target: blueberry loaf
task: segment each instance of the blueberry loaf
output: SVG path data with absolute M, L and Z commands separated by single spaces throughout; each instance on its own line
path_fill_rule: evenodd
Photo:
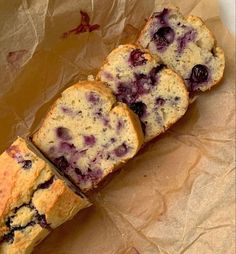
M 225 61 L 223 50 L 219 47 L 216 46 L 216 42 L 212 34 L 200 18 L 193 16 L 184 17 L 177 9 L 165 8 L 162 11 L 153 13 L 140 35 L 137 43 L 144 48 L 148 48 L 154 56 L 159 56 L 163 62 L 165 64 L 179 74 L 185 81 L 185 83 L 189 91 L 193 92 L 200 91 L 206 91 L 219 82 L 223 76 Z
M 143 142 L 143 136 L 140 124 L 136 115 L 124 104 L 120 103 L 116 104 L 116 100 L 109 88 L 101 82 L 93 82 L 87 81 L 76 84 L 65 90 L 49 112 L 42 125 L 39 129 L 33 136 L 33 141 L 38 148 L 56 165 L 59 170 L 85 192 L 94 188 L 107 175 L 136 154 Z
M 189 103 L 188 100 L 188 93 L 182 79 L 175 73 L 161 64 L 159 60 L 153 58 L 147 50 L 141 49 L 134 45 L 128 44 L 126 45 L 121 45 L 110 53 L 106 59 L 97 76 L 97 79 L 107 83 L 115 95 L 118 101 L 125 103 L 139 116 L 142 126 L 145 138 L 145 142 L 149 141 L 163 132 L 180 118 L 186 111 Z
M 62 180 L 55 176 L 50 165 L 38 154 L 22 139 L 18 138 L 0 157 L 0 254 L 23 254 L 30 253 L 35 245 L 48 235 L 50 231 L 71 218 L 80 210 L 90 205 L 87 199 L 74 193 Z

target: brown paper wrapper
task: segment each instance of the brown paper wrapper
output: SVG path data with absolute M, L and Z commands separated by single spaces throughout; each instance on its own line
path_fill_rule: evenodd
M 92 254 L 97 253 L 108 254 L 167 253 L 228 254 L 235 253 L 235 233 L 234 229 L 235 207 L 235 79 L 235 39 L 222 24 L 219 18 L 219 12 L 216 0 L 173 0 L 172 4 L 177 4 L 185 14 L 193 13 L 202 17 L 215 35 L 219 45 L 224 48 L 226 56 L 226 68 L 224 78 L 220 85 L 202 95 L 190 107 L 184 118 L 162 136 L 149 144 L 132 160 L 126 165 L 106 187 L 92 196 L 95 205 L 79 214 L 72 220 L 53 232 L 48 238 L 35 249 L 34 254 Z M 18 135 L 26 136 L 37 127 L 50 104 L 61 91 L 79 79 L 84 79 L 90 74 L 95 74 L 105 57 L 113 48 L 122 43 L 133 42 L 144 24 L 145 20 L 157 6 L 160 1 L 150 0 L 146 1 L 134 0 L 119 1 L 99 0 L 90 1 L 84 0 L 56 1 L 49 0 L 31 1 L 6 1 L 1 5 L 0 12 L 1 37 L 0 72 L 0 150 L 3 151 Z M 80 25 L 80 10 L 87 12 L 91 18 L 90 24 L 100 24 L 100 28 L 90 33 L 71 34 L 62 39 L 64 33 Z

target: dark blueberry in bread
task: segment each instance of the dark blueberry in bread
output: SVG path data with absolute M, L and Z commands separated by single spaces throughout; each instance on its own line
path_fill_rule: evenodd
M 167 47 L 172 43 L 173 43 L 175 37 L 175 33 L 173 29 L 170 27 L 160 27 L 157 32 L 153 35 L 153 40 L 154 40 L 157 47 L 157 50 L 163 50 Z
M 179 101 L 180 99 L 179 95 L 178 97 L 177 95 L 174 99 L 175 101 Z
M 54 159 L 54 162 L 57 167 L 61 170 L 64 171 L 69 167 L 69 163 L 68 162 L 64 156 L 60 156 L 60 157 Z
M 22 168 L 26 169 L 30 169 L 32 166 L 32 161 L 30 160 L 24 160 L 20 163 L 22 164 Z
M 88 169 L 89 170 L 85 173 L 82 173 L 78 174 L 78 178 L 80 182 L 84 182 L 85 183 L 90 182 L 95 183 L 101 178 L 103 174 L 101 170 L 99 169 L 94 170 Z
M 60 139 L 65 140 L 70 140 L 71 138 L 71 136 L 69 134 L 69 129 L 62 127 L 58 127 L 56 130 L 57 135 Z
M 160 97 L 159 96 L 156 100 L 156 105 L 159 106 L 163 106 L 165 103 L 165 99 L 164 99 Z
M 153 84 L 152 80 L 149 75 L 147 75 L 140 73 L 142 74 L 135 74 L 137 90 L 137 94 L 140 95 L 146 94 L 149 93 L 150 89 Z
M 147 108 L 146 104 L 141 101 L 140 101 L 133 103 L 128 106 L 141 118 L 146 112 L 146 108 Z
M 14 239 L 14 231 L 12 231 L 4 235 L 3 236 L 1 240 L 0 238 L 0 244 L 2 242 L 6 242 L 10 244 L 13 243 Z
M 144 51 L 143 53 L 140 49 L 136 49 L 132 51 L 130 55 L 129 60 L 130 64 L 135 67 L 138 66 L 145 64 L 147 61 L 144 56 Z
M 155 12 L 153 16 L 158 19 L 158 20 L 161 25 L 165 25 L 168 24 L 168 14 L 169 12 L 167 8 L 164 8 L 163 11 L 156 13 Z
M 117 92 L 116 95 L 117 100 L 126 103 L 130 103 L 135 102 L 138 96 L 137 92 L 137 88 L 136 83 L 132 82 L 132 81 L 130 82 L 134 84 L 133 85 L 131 88 L 128 82 L 127 84 L 124 83 L 120 83 L 118 86 Z
M 116 141 L 116 139 L 114 138 L 112 138 L 110 139 L 111 143 L 115 143 Z
M 88 95 L 88 101 L 94 104 L 97 104 L 98 103 L 100 98 L 99 97 L 96 93 L 92 92 L 91 91 Z
M 36 223 L 38 224 L 43 228 L 48 228 L 49 226 L 49 224 L 47 223 L 45 215 L 42 214 L 41 216 L 41 214 L 37 214 L 36 217 Z
M 208 80 L 208 69 L 205 65 L 199 64 L 194 66 L 191 73 L 190 80 L 193 83 L 199 83 L 197 84 L 205 82 Z
M 118 120 L 117 125 L 117 129 L 118 133 L 123 127 L 124 129 L 124 122 L 122 120 Z
M 45 189 L 49 188 L 52 184 L 55 178 L 54 176 L 52 177 L 48 180 L 45 182 L 38 185 L 37 189 Z
M 164 68 L 167 67 L 163 64 L 158 64 L 160 65 L 153 67 L 155 68 L 152 68 L 149 74 L 150 77 L 153 83 L 154 85 L 157 80 L 157 77 L 156 76 L 158 73 L 159 72 Z
M 128 151 L 128 148 L 126 144 L 124 143 L 118 147 L 114 150 L 115 154 L 117 157 L 121 157 L 125 155 Z
M 72 144 L 65 142 L 61 142 L 59 148 L 59 149 L 61 152 L 70 153 L 76 151 L 76 148 L 74 144 Z
M 94 136 L 92 135 L 87 135 L 89 136 L 84 136 L 84 139 L 85 145 L 93 146 L 96 142 L 96 140 Z

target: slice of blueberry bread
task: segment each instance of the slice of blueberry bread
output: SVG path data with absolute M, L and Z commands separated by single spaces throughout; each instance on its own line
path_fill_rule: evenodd
M 175 73 L 161 64 L 159 60 L 153 58 L 147 50 L 141 49 L 134 45 L 128 44 L 126 45 L 121 45 L 110 53 L 105 61 L 98 74 L 97 79 L 107 83 L 112 90 L 118 100 L 127 104 L 139 117 L 141 121 L 146 142 L 154 138 L 163 132 L 180 118 L 186 112 L 188 105 L 188 93 L 182 79 Z
M 33 150 L 31 146 L 27 142 L 20 138 L 18 138 L 0 157 L 0 254 L 22 254 L 31 253 L 32 249 L 44 238 L 50 233 L 50 231 L 71 218 L 80 210 L 90 205 L 87 199 L 74 193 L 66 184 L 55 175 L 52 166 L 47 163 L 40 154 Z
M 140 35 L 137 43 L 144 48 L 148 48 L 153 56 L 159 56 L 163 62 L 165 64 L 179 74 L 185 81 L 187 87 L 190 92 L 202 91 L 206 91 L 216 84 L 222 79 L 225 65 L 224 53 L 222 49 L 216 46 L 216 41 L 213 36 L 204 23 L 200 18 L 193 16 L 184 17 L 177 9 L 165 8 L 158 12 L 154 12 L 149 19 Z
M 107 175 L 136 154 L 143 142 L 143 136 L 140 124 L 136 115 L 124 104 L 120 103 L 116 104 L 116 100 L 109 88 L 101 82 L 97 82 L 87 81 L 76 84 L 65 90 L 52 107 L 39 130 L 33 136 L 33 141 L 38 148 L 57 166 L 59 170 L 71 180 L 85 192 L 94 188 Z

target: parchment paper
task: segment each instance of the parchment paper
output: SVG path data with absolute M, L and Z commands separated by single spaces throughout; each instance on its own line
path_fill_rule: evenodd
M 235 39 L 222 24 L 219 18 L 219 12 L 216 0 L 176 0 L 172 2 L 178 5 L 185 14 L 191 13 L 201 16 L 214 33 L 220 45 L 224 48 L 226 55 L 226 69 L 223 83 L 200 97 L 190 107 L 185 117 L 166 133 L 149 144 L 115 176 L 113 180 L 100 191 L 92 195 L 95 205 L 81 212 L 71 221 L 66 223 L 54 232 L 35 249 L 34 254 L 152 254 L 183 254 L 235 254 L 235 100 Z M 36 128 L 51 102 L 62 90 L 79 79 L 84 79 L 90 74 L 95 74 L 107 54 L 120 43 L 133 42 L 149 15 L 160 1 L 154 0 L 125 0 L 121 1 L 109 0 L 71 0 L 67 1 L 53 0 L 36 0 L 8 1 L 0 0 L 0 7 L 0 128 L 0 148 L 1 152 L 19 135 L 27 135 Z M 63 39 L 63 34 L 77 27 L 80 23 L 80 10 L 89 13 L 91 24 L 99 24 L 100 28 L 90 33 L 71 34 Z

